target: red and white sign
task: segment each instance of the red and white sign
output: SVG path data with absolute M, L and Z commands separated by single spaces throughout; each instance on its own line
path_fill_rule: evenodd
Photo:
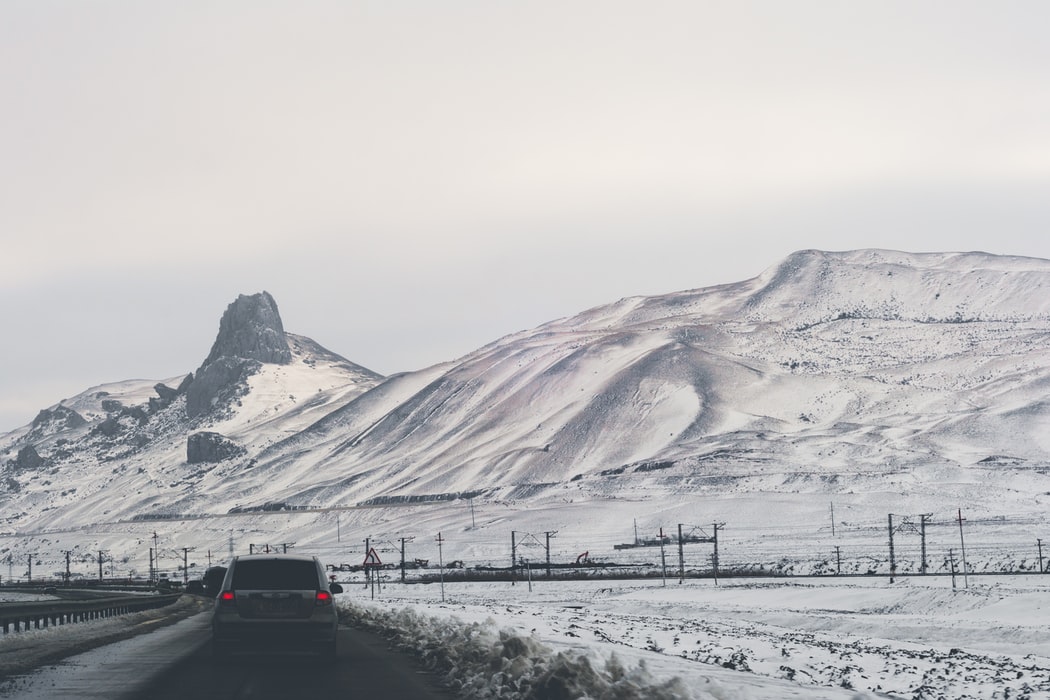
M 381 566 L 382 564 L 378 555 L 374 548 L 370 548 L 364 560 L 363 565 L 364 567 L 373 566 Z

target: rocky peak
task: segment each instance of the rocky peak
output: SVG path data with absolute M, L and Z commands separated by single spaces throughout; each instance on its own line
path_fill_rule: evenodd
M 267 291 L 251 295 L 241 295 L 227 307 L 220 321 L 219 332 L 204 366 L 224 357 L 250 359 L 265 363 L 286 364 L 291 361 L 291 354 L 275 300 Z
M 275 300 L 269 293 L 264 291 L 253 295 L 241 295 L 227 307 L 220 321 L 219 333 L 208 356 L 186 388 L 188 415 L 193 418 L 227 406 L 243 392 L 246 379 L 258 370 L 261 363 L 274 364 L 286 364 L 291 361 L 292 355 Z

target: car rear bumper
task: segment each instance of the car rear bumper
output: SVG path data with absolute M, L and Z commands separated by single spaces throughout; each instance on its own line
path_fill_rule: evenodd
M 336 625 L 334 621 L 286 620 L 278 620 L 237 619 L 228 621 L 218 621 L 213 624 L 213 640 L 237 648 L 242 647 L 246 649 L 269 648 L 293 648 L 334 642 L 336 635 Z

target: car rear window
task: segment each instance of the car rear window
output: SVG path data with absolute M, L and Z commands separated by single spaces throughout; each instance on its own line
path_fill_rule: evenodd
M 318 588 L 318 576 L 315 564 L 311 561 L 287 560 L 238 561 L 235 565 L 232 586 L 236 590 L 314 590 Z

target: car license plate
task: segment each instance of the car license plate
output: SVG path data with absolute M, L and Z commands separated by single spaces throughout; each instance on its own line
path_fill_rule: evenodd
M 265 599 L 257 601 L 256 606 L 256 610 L 262 614 L 280 614 L 294 611 L 292 599 Z

